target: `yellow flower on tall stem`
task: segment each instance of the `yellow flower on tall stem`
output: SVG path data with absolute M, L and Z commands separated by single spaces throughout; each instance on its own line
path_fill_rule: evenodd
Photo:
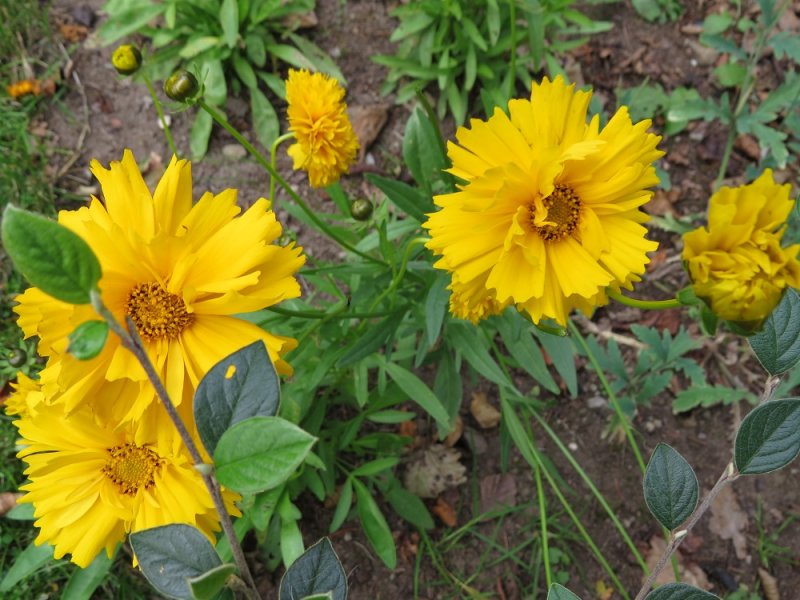
M 560 77 L 533 85 L 531 100 L 518 99 L 508 102 L 509 116 L 498 107 L 488 121 L 472 120 L 469 128 L 460 127 L 456 134 L 458 144 L 448 144 L 452 174 L 464 181 L 457 192 L 434 197 L 439 208 L 424 225 L 432 236 L 427 246 L 442 258 L 434 266 L 451 272 L 461 314 L 469 318 L 492 314 L 512 303 L 536 322 L 549 317 L 564 326 L 571 309 L 589 310 L 608 301 L 606 290 L 632 289 L 632 283 L 639 281 L 656 243 L 645 239 L 647 215 L 638 209 L 653 195 L 647 188 L 659 182 L 652 163 L 664 154 L 656 148 L 659 137 L 647 132 L 650 120 L 633 124 L 624 106 L 601 129 L 598 115 L 586 122 L 591 93 L 576 91 Z
M 173 158 L 152 196 L 130 151 L 126 151 L 121 162 L 112 162 L 109 170 L 94 161 L 91 169 L 100 182 L 106 204 L 94 197 L 89 207 L 59 213 L 59 222 L 81 236 L 98 256 L 103 272 L 99 285 L 103 302 L 121 323 L 130 318 L 173 401 L 179 404 L 197 385 L 202 376 L 220 359 L 256 340 L 263 340 L 279 373 L 289 374 L 292 368 L 280 357 L 297 344 L 293 339 L 272 334 L 234 315 L 264 309 L 301 293 L 294 274 L 306 260 L 293 244 L 283 247 L 273 244 L 283 232 L 266 199 L 259 200 L 240 216 L 234 189 L 215 195 L 207 193 L 193 206 L 190 163 Z M 90 361 L 79 361 L 67 353 L 68 336 L 79 324 L 100 318 L 90 305 L 70 305 L 54 299 L 33 287 L 18 298 L 19 324 L 27 336 L 40 336 L 39 353 L 52 357 L 40 377 L 47 397 L 58 395 L 68 413 L 86 399 L 91 400 L 106 381 L 127 380 L 137 384 L 120 392 L 126 408 L 125 420 L 139 418 L 155 396 L 140 364 L 113 333 L 100 355 Z
M 305 70 L 290 69 L 286 83 L 287 113 L 290 131 L 294 134 L 296 142 L 288 148 L 288 154 L 293 160 L 293 169 L 307 171 L 311 187 L 324 187 L 337 182 L 342 174 L 347 173 L 359 149 L 359 143 L 346 112 L 346 105 L 343 100 L 345 91 L 336 80 L 322 73 L 311 73 Z
M 758 324 L 772 312 L 786 288 L 800 286 L 800 263 L 797 258 L 800 245 L 780 246 L 786 222 L 794 203 L 790 198 L 791 185 L 775 183 L 771 169 L 766 171 L 751 184 L 737 187 L 722 187 L 709 200 L 708 225 L 685 234 L 683 257 L 695 294 L 707 302 L 712 311 L 722 319 L 745 324 Z

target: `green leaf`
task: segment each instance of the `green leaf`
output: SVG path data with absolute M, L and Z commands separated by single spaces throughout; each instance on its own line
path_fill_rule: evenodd
M 786 31 L 781 31 L 769 39 L 769 43 L 773 48 L 775 52 L 776 58 L 780 59 L 786 56 L 790 58 L 796 63 L 800 64 L 800 37 L 796 32 Z
M 421 223 L 427 219 L 426 212 L 433 212 L 435 208 L 430 197 L 425 195 L 421 191 L 402 182 L 372 174 L 367 174 L 367 180 L 381 190 L 391 202 L 411 217 Z
M 276 415 L 280 399 L 280 386 L 277 375 L 263 342 L 259 340 L 231 354 L 214 365 L 199 383 L 194 398 L 194 415 L 200 437 L 207 451 L 213 455 L 220 439 L 227 429 L 240 422 L 251 417 L 262 416 L 270 417 Z
M 35 509 L 34 505 L 30 503 L 25 503 L 21 504 L 17 503 L 11 510 L 5 514 L 4 518 L 14 520 L 26 520 L 30 521 L 35 519 L 34 513 Z
M 366 333 L 357 340 L 355 340 L 349 349 L 337 362 L 336 367 L 342 368 L 358 361 L 374 353 L 386 343 L 398 328 L 406 313 L 406 309 L 402 309 L 390 315 L 374 326 L 369 328 Z
M 788 288 L 780 302 L 763 324 L 762 330 L 748 338 L 749 343 L 763 367 L 773 376 L 787 371 L 800 361 L 800 296 L 793 288 Z
M 561 393 L 559 388 L 548 369 L 543 356 L 536 342 L 527 328 L 520 329 L 515 327 L 506 316 L 496 321 L 497 328 L 507 350 L 518 364 L 522 368 L 547 390 L 555 394 Z
M 213 600 L 218 593 L 225 588 L 227 580 L 237 570 L 235 564 L 222 564 L 217 567 L 210 570 L 196 577 L 192 577 L 188 578 L 188 583 L 191 590 L 192 597 L 196 600 Z
M 280 519 L 280 550 L 284 565 L 288 568 L 304 553 L 304 545 L 302 535 L 299 529 L 298 522 L 302 516 L 299 510 L 291 501 L 289 494 L 283 494 L 280 500 L 277 508 L 277 512 Z
M 699 386 L 680 391 L 675 397 L 672 409 L 674 414 L 685 412 L 697 407 L 709 407 L 720 403 L 726 405 L 746 399 L 751 400 L 752 394 L 746 390 L 729 388 L 722 386 Z
M 424 503 L 421 499 L 404 488 L 398 482 L 389 489 L 384 495 L 389 502 L 393 509 L 399 516 L 420 529 L 432 529 L 435 525 L 433 519 Z
M 661 586 L 647 595 L 644 600 L 720 600 L 718 596 L 684 583 L 670 583 Z
M 96 589 L 102 584 L 111 568 L 113 562 L 113 558 L 108 557 L 105 551 L 101 551 L 88 567 L 75 570 L 71 575 L 60 597 L 60 600 L 90 600 L 93 596 Z
M 699 484 L 693 469 L 681 455 L 667 444 L 659 443 L 655 449 L 647 466 L 644 478 L 644 492 L 645 500 L 650 511 L 661 524 L 672 531 L 684 522 L 692 513 L 696 507 L 699 493 Z
M 726 12 L 721 14 L 710 14 L 705 19 L 702 26 L 704 33 L 711 35 L 720 34 L 724 32 L 733 24 L 734 20 L 732 16 Z
M 275 487 L 287 480 L 301 464 L 317 439 L 293 424 L 281 418 L 257 416 L 244 420 L 227 429 L 218 442 L 214 454 L 217 478 L 221 484 L 241 493 L 255 493 Z
M 731 62 L 715 68 L 714 72 L 721 85 L 728 87 L 735 87 L 741 84 L 744 80 L 747 74 L 747 68 L 741 64 Z
M 553 583 L 548 590 L 547 600 L 581 600 L 578 596 L 563 586 L 557 583 Z
M 202 575 L 220 565 L 221 560 L 204 534 L 194 527 L 183 524 L 174 524 L 147 529 L 133 533 L 129 537 L 131 546 L 139 562 L 139 567 L 152 586 L 160 593 L 171 598 L 192 599 L 192 594 L 188 580 Z
M 224 105 L 227 97 L 227 88 L 225 74 L 221 60 L 212 60 L 204 63 L 200 72 L 203 76 L 204 94 L 209 104 L 218 108 Z M 203 113 L 207 115 L 206 111 L 199 111 L 197 117 L 199 118 Z
M 279 593 L 279 600 L 292 600 L 320 594 L 329 594 L 333 600 L 345 600 L 347 596 L 347 584 L 346 575 L 340 561 L 327 537 L 322 539 L 307 549 L 289 568 L 281 579 Z
M 202 110 L 197 112 L 195 119 L 190 131 L 190 151 L 194 159 L 202 158 L 206 154 L 213 124 L 212 117 L 205 111 Z
M 234 48 L 237 44 L 239 24 L 239 12 L 237 0 L 223 0 L 221 6 L 219 15 L 220 23 L 222 27 L 224 40 L 228 47 Z
M 355 489 L 357 501 L 357 511 L 366 536 L 373 548 L 384 563 L 390 569 L 394 569 L 397 563 L 396 549 L 391 531 L 383 515 L 366 486 L 357 479 L 352 480 Z
M 80 360 L 90 360 L 98 355 L 102 350 L 107 340 L 109 328 L 107 321 L 91 320 L 84 322 L 75 329 L 68 337 L 69 343 L 67 351 Z
M 425 325 L 426 343 L 428 347 L 433 347 L 440 334 L 442 325 L 448 310 L 448 302 L 450 293 L 447 289 L 448 281 L 448 277 L 438 274 L 430 288 L 426 297 L 424 306 L 425 314 Z
M 218 36 L 213 36 L 201 35 L 201 36 L 190 38 L 179 51 L 179 55 L 183 58 L 190 59 L 203 52 L 218 45 L 220 40 Z
M 258 88 L 258 80 L 252 67 L 246 59 L 238 52 L 234 52 L 231 57 L 233 66 L 236 73 L 240 80 L 251 90 Z
M 105 22 L 98 30 L 98 34 L 106 44 L 110 44 L 118 40 L 139 30 L 165 11 L 168 5 L 167 3 L 151 4 L 149 3 L 139 2 L 124 11 L 116 13 L 113 18 Z
M 549 357 L 557 371 L 566 384 L 570 395 L 576 397 L 578 389 L 577 380 L 577 372 L 575 364 L 575 352 L 572 343 L 568 338 L 544 332 L 539 328 L 534 328 L 532 331 L 539 341 Z
M 2 240 L 5 250 L 18 270 L 34 285 L 50 296 L 70 304 L 90 304 L 90 292 L 95 289 L 101 276 L 101 268 L 97 258 L 84 240 L 67 228 L 45 217 L 8 205 L 3 213 Z
M 516 391 L 513 384 L 491 356 L 486 347 L 486 342 L 480 334 L 479 330 L 470 324 L 454 321 L 448 324 L 447 333 L 453 346 L 477 372 L 487 379 L 501 386 L 506 386 Z
M 379 362 L 392 379 L 405 394 L 427 412 L 437 423 L 443 431 L 449 432 L 451 428 L 450 418 L 447 411 L 439 399 L 422 380 L 406 369 L 395 363 L 385 361 L 382 356 Z
M 367 477 L 376 475 L 397 465 L 399 461 L 399 457 L 383 457 L 363 463 L 350 473 L 350 477 Z
M 737 432 L 735 444 L 735 464 L 738 471 L 743 474 L 759 474 L 774 471 L 790 463 L 800 453 L 800 398 L 789 398 L 769 401 L 757 407 L 746 416 Z
M 54 548 L 46 543 L 38 546 L 31 542 L 24 551 L 18 554 L 13 564 L 6 573 L 2 581 L 0 581 L 0 592 L 9 592 L 20 582 L 49 563 L 55 562 L 53 556 Z
M 405 128 L 402 151 L 405 162 L 417 183 L 424 188 L 426 196 L 432 196 L 432 185 L 446 165 L 445 157 L 443 156 L 435 128 L 421 108 L 416 107 L 409 118 Z
M 280 130 L 280 125 L 278 117 L 273 106 L 262 92 L 256 88 L 250 89 L 252 117 L 253 119 L 253 127 L 259 142 L 266 148 L 270 148 L 275 139 L 278 137 Z

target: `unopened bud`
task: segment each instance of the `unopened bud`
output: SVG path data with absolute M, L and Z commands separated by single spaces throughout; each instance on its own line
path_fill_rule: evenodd
M 190 99 L 197 94 L 199 87 L 198 82 L 194 75 L 185 70 L 181 69 L 173 73 L 164 83 L 164 91 L 169 98 L 179 102 L 183 102 Z
M 113 52 L 111 62 L 118 73 L 125 76 L 133 74 L 141 67 L 142 59 L 141 53 L 136 46 L 129 44 L 124 44 L 116 48 Z
M 361 221 L 366 221 L 371 217 L 373 210 L 373 204 L 368 200 L 360 198 L 352 201 L 350 207 L 351 216 L 356 220 Z

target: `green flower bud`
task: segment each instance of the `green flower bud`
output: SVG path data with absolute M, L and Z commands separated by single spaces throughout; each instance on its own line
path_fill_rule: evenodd
M 361 221 L 366 221 L 371 217 L 373 210 L 373 204 L 368 200 L 359 198 L 352 201 L 350 207 L 351 216 L 356 220 Z
M 124 44 L 116 48 L 113 52 L 111 62 L 118 73 L 125 76 L 133 74 L 140 68 L 142 60 L 142 56 L 138 48 L 130 44 Z
M 23 350 L 18 348 L 11 351 L 8 356 L 7 361 L 10 366 L 16 368 L 20 368 L 26 363 L 27 359 L 27 353 Z
M 164 83 L 164 91 L 170 99 L 180 102 L 184 102 L 190 99 L 198 93 L 199 89 L 199 85 L 197 79 L 188 71 L 181 69 L 173 73 Z

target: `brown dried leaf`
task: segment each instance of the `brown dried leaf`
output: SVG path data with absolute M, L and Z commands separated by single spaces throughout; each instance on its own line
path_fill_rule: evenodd
M 767 571 L 760 567 L 758 570 L 759 579 L 762 585 L 765 600 L 780 600 L 780 594 L 777 579 Z
M 480 496 L 479 509 L 481 513 L 485 513 L 493 509 L 504 507 L 512 507 L 516 505 L 517 487 L 515 479 L 512 475 L 507 473 L 490 475 L 483 478 L 480 483 Z
M 0 495 L 0 517 L 4 516 L 13 508 L 17 505 L 17 500 L 23 496 L 23 493 L 6 492 L 2 492 Z
M 66 41 L 74 43 L 81 42 L 85 40 L 88 34 L 88 28 L 82 25 L 69 23 L 59 23 L 59 30 L 62 36 Z
M 376 139 L 386 123 L 388 118 L 389 104 L 385 103 L 377 104 L 353 106 L 348 107 L 348 115 L 360 145 L 359 156 L 359 162 L 362 162 L 369 147 Z
M 455 511 L 452 506 L 440 497 L 437 501 L 435 505 L 431 510 L 445 525 L 451 528 L 457 526 L 457 516 Z
M 447 489 L 456 487 L 466 482 L 466 468 L 460 462 L 461 454 L 458 450 L 439 444 L 434 444 L 407 466 L 404 479 L 405 486 L 409 491 L 422 498 L 433 498 L 438 496 Z
M 726 486 L 719 494 L 712 504 L 710 510 L 709 530 L 723 539 L 730 539 L 733 543 L 738 560 L 744 560 L 747 556 L 747 545 L 744 531 L 748 525 L 748 518 L 739 505 L 732 487 Z
M 499 424 L 501 417 L 500 412 L 492 405 L 488 401 L 486 394 L 482 392 L 473 392 L 470 407 L 470 411 L 473 416 L 481 428 L 486 429 L 495 427 Z
M 462 435 L 464 430 L 464 426 L 463 421 L 460 415 L 456 415 L 456 419 L 451 431 L 444 440 L 444 444 L 448 447 L 452 447 L 458 442 Z
M 734 147 L 742 152 L 752 160 L 760 160 L 761 156 L 761 149 L 759 143 L 752 135 L 742 134 L 737 137 L 734 144 Z

